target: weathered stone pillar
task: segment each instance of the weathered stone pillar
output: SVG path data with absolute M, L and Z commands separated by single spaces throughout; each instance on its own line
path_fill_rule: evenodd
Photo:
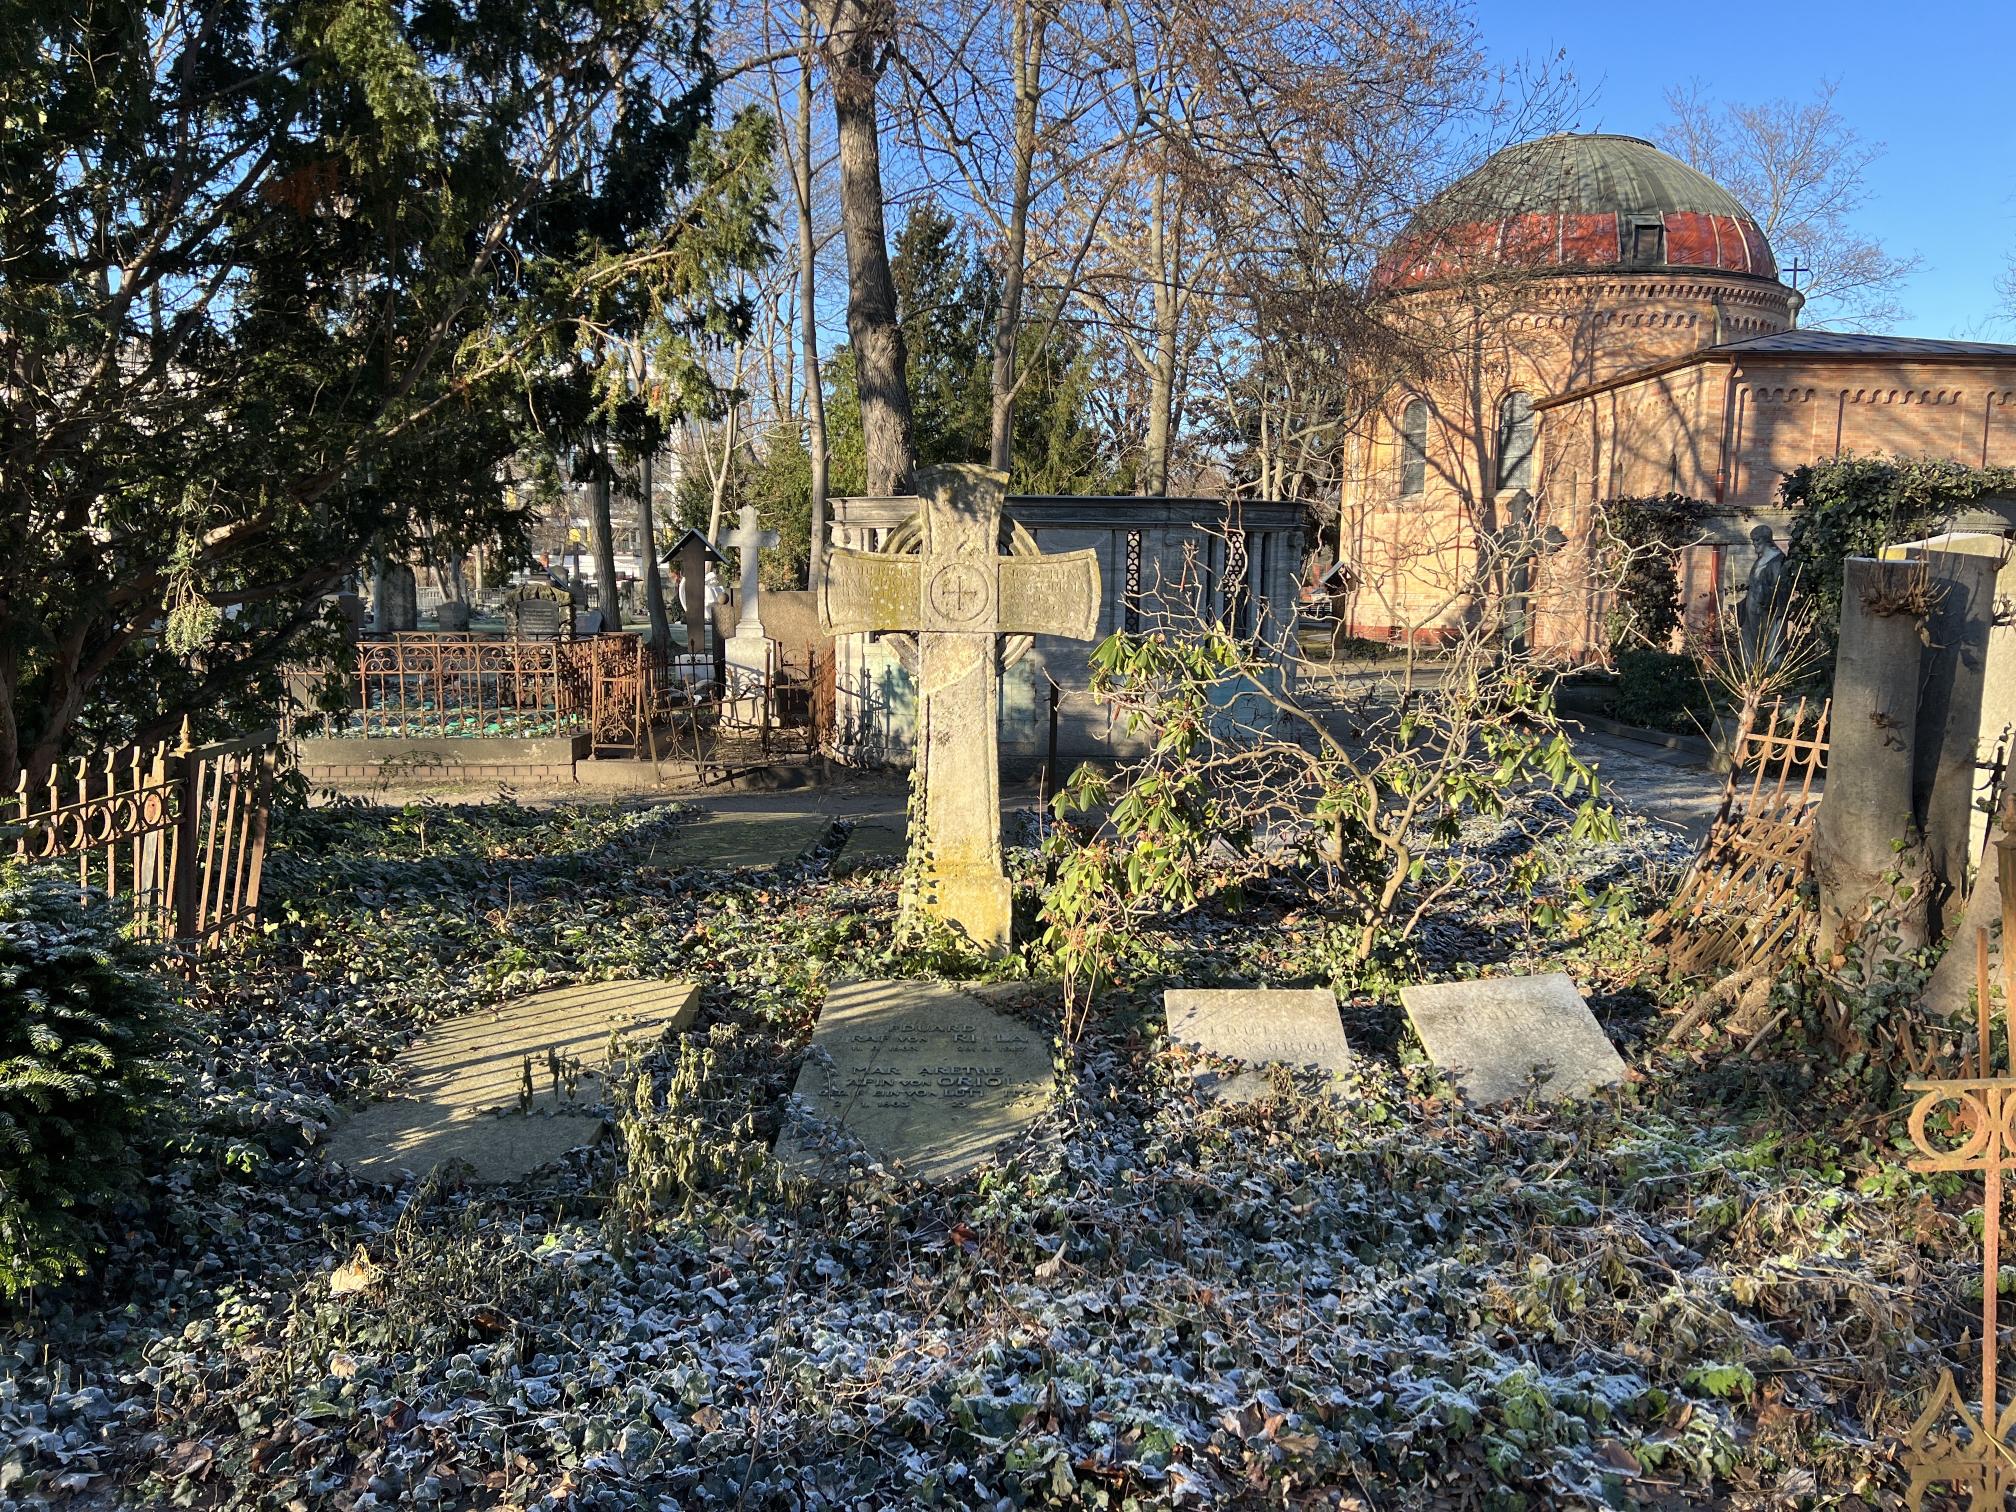
M 412 632 L 417 628 L 417 582 L 412 567 L 402 563 L 389 566 L 382 576 L 382 592 L 373 605 L 373 628 L 380 633 Z
M 1919 827 L 1912 810 L 1914 751 L 1920 684 L 1926 570 L 1923 564 L 1852 558 L 1846 563 L 1840 636 L 1835 669 L 1825 796 L 1815 816 L 1814 867 L 1819 889 L 1821 954 L 1830 956 L 1855 935 L 1873 905 L 1889 907 L 1898 891 L 1889 874 L 1901 871 L 1912 892 L 1895 921 L 1904 950 L 1924 942 L 1926 921 L 1926 888 Z

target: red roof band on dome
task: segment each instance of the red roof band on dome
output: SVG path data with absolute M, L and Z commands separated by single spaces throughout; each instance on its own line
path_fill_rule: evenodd
M 1706 176 L 1639 138 L 1564 133 L 1505 148 L 1441 194 L 1417 216 L 1376 270 L 1373 282 L 1382 289 L 1428 286 L 1501 268 L 1533 270 L 1703 270 L 1777 280 L 1777 267 L 1767 240 L 1744 206 Z

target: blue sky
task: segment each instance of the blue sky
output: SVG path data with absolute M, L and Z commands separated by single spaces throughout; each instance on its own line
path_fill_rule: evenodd
M 1899 334 L 2016 340 L 2016 321 L 1998 320 L 1996 281 L 2016 249 L 2016 129 L 2009 124 L 2016 90 L 2016 5 L 1964 0 L 1957 6 L 1900 7 L 1850 0 L 1828 7 L 1699 0 L 1650 7 L 1627 0 L 1477 0 L 1476 15 L 1485 46 L 1500 61 L 1564 52 L 1588 102 L 1577 127 L 1650 137 L 1665 118 L 1667 88 L 1698 79 L 1716 97 L 1749 102 L 1809 95 L 1822 77 L 1838 80 L 1836 107 L 1864 138 L 1888 148 L 1872 169 L 1862 224 L 1894 251 L 1919 253 L 1923 262 L 1900 296 L 1907 313 Z

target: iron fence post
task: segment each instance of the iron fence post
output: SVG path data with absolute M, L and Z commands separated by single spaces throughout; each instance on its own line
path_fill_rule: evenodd
M 198 904 L 201 765 L 196 761 L 189 718 L 185 715 L 179 743 L 172 757 L 178 804 L 173 866 L 174 932 L 177 939 L 194 940 L 201 933 Z

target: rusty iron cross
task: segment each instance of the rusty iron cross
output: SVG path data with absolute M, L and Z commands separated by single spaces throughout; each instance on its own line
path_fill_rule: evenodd
M 1002 867 L 998 772 L 999 636 L 1036 633 L 1089 641 L 1096 635 L 1102 594 L 1097 554 L 1094 550 L 1004 557 L 998 551 L 1007 474 L 976 464 L 921 469 L 914 478 L 921 550 L 913 553 L 832 548 L 819 599 L 820 626 L 829 636 L 906 630 L 917 636 L 918 754 L 923 796 L 921 833 L 912 835 L 912 854 L 922 858 L 923 905 L 992 952 L 1010 944 L 1010 889 Z
M 2016 1427 L 2016 1405 L 2002 1406 L 1998 1381 L 1999 1349 L 1998 1283 L 2005 1174 L 2016 1165 L 2016 1064 L 1999 1077 L 1992 1072 L 1993 1014 L 1988 931 L 1980 929 L 1975 940 L 1977 1039 L 1976 1076 L 1905 1084 L 1919 1097 L 1909 1117 L 1909 1134 L 1920 1155 L 1907 1163 L 1912 1171 L 1978 1173 L 1983 1179 L 1981 1390 L 1978 1412 L 1969 1409 L 1951 1371 L 1945 1371 L 1907 1437 L 1903 1462 L 1909 1474 L 1908 1501 L 1918 1509 L 1932 1486 L 1943 1485 L 1975 1509 L 2003 1509 L 2016 1486 L 2016 1451 L 2009 1440 Z M 1998 878 L 2001 895 L 2005 1031 L 2012 1056 L 2016 1056 L 2016 839 L 1998 841 Z M 1949 1104 L 1955 1110 L 1948 1123 L 1958 1141 L 1927 1129 L 1932 1114 Z M 1992 885 L 1984 874 L 1975 885 Z

